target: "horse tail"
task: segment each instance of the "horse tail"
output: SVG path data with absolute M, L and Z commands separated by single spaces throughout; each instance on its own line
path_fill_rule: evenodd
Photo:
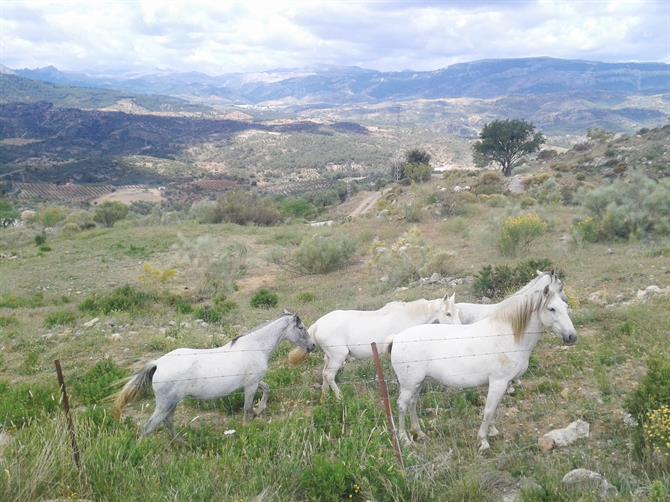
M 308 332 L 309 337 L 311 342 L 317 345 L 319 345 L 316 338 L 317 327 L 318 321 L 317 321 L 309 327 Z
M 386 346 L 385 352 L 389 355 L 391 355 L 393 343 L 393 341 L 395 334 L 392 334 L 385 338 L 384 342 Z
M 153 376 L 157 368 L 156 361 L 150 361 L 144 368 L 144 369 L 132 377 L 130 379 L 121 390 L 116 397 L 112 411 L 112 416 L 118 420 L 120 420 L 122 412 L 126 405 L 134 401 L 148 390 L 152 383 Z

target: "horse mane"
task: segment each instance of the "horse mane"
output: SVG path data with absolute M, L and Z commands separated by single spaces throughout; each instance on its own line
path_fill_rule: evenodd
M 545 299 L 543 294 L 539 291 L 529 292 L 529 293 L 513 295 L 500 303 L 490 317 L 509 323 L 513 331 L 515 343 L 520 343 L 523 339 L 524 334 L 531 317 L 543 304 Z
M 551 275 L 551 272 L 543 272 L 532 279 L 528 283 L 511 295 L 513 296 L 520 295 L 527 292 L 537 284 L 540 280 L 549 275 Z
M 244 334 L 236 336 L 232 339 L 230 343 L 231 347 L 241 338 L 261 330 L 273 323 L 287 316 L 291 316 L 294 314 L 288 313 L 284 313 L 281 317 L 268 321 L 263 324 Z

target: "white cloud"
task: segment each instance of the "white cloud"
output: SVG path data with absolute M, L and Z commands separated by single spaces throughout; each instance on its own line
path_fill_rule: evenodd
M 625 0 L 570 2 L 550 0 L 496 2 L 492 1 L 386 1 L 355 2 L 292 0 L 259 1 L 153 0 L 92 2 L 88 0 L 55 1 L 5 1 L 0 8 L 0 62 L 11 67 L 32 67 L 52 64 L 64 70 L 86 71 L 145 70 L 156 68 L 219 73 L 324 64 L 355 65 L 383 70 L 434 69 L 456 62 L 487 58 L 546 56 L 614 61 L 670 61 L 670 3 L 663 1 L 641 1 Z

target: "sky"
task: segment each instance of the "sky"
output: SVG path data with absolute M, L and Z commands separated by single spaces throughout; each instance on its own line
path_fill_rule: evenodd
M 62 70 L 91 73 L 148 72 L 158 69 L 202 72 L 210 74 L 263 71 L 276 68 L 297 68 L 319 65 L 357 66 L 384 71 L 439 69 L 455 63 L 481 59 L 544 56 L 614 62 L 627 61 L 652 61 L 670 63 L 670 1 L 644 0 L 635 1 L 465 0 L 422 1 L 276 0 L 271 1 L 201 0 L 112 0 L 30 1 L 0 0 L 0 63 L 11 68 L 32 68 L 53 65 Z

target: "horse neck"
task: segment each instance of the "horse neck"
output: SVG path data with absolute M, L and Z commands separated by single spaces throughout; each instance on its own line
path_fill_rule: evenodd
M 425 303 L 421 305 L 421 309 L 422 317 L 427 321 L 434 319 L 437 315 L 442 307 L 443 303 L 443 299 L 437 299 L 433 300 L 423 300 Z
M 544 327 L 540 319 L 539 312 L 535 311 L 531 316 L 525 330 L 520 344 L 530 352 L 528 352 L 529 358 L 531 353 L 535 347 L 544 331 Z
M 239 340 L 238 342 L 243 340 L 245 348 L 257 349 L 267 353 L 268 357 L 275 351 L 280 342 L 284 339 L 286 326 L 288 321 L 288 316 L 284 316 L 250 333 Z

